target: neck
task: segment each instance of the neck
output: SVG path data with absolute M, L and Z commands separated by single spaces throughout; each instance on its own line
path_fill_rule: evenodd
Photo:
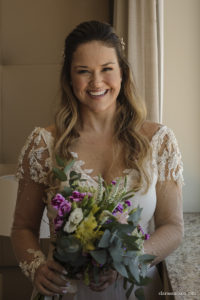
M 114 131 L 114 121 L 116 110 L 116 108 L 113 109 L 113 108 L 105 112 L 95 112 L 87 109 L 81 108 L 81 114 L 80 127 L 81 131 L 88 132 L 100 135 L 102 134 L 104 135 L 109 134 L 113 135 Z

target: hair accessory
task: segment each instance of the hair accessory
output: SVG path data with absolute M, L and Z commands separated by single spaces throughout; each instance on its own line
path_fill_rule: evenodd
M 123 39 L 123 37 L 120 38 L 120 43 L 122 47 L 122 50 L 125 50 L 125 43 Z

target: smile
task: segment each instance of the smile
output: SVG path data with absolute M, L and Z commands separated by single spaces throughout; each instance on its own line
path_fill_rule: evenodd
M 97 91 L 88 91 L 87 93 L 92 96 L 101 96 L 105 95 L 108 91 L 109 90 L 101 90 Z

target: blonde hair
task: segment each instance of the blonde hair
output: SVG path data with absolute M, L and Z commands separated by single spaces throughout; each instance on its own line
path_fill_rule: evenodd
M 138 173 L 138 179 L 134 186 L 135 190 L 139 190 L 143 185 L 143 179 L 145 180 L 148 188 L 150 183 L 150 177 L 147 173 L 143 164 L 146 158 L 150 156 L 151 152 L 150 144 L 147 138 L 141 134 L 141 129 L 146 117 L 146 109 L 144 104 L 139 97 L 136 88 L 130 67 L 124 56 L 121 41 L 114 31 L 112 27 L 108 24 L 96 21 L 92 21 L 82 23 L 75 28 L 68 36 L 65 41 L 64 61 L 60 77 L 61 89 L 61 103 L 55 118 L 56 135 L 55 138 L 54 153 L 59 155 L 64 158 L 70 159 L 71 155 L 69 148 L 75 138 L 79 137 L 78 127 L 79 114 L 78 101 L 74 95 L 70 83 L 70 76 L 71 62 L 73 58 L 73 54 L 79 45 L 93 41 L 99 41 L 109 47 L 114 47 L 122 73 L 122 78 L 121 89 L 117 99 L 117 111 L 115 121 L 115 134 L 114 138 L 115 142 L 123 145 L 125 150 L 125 161 L 127 168 L 135 169 Z

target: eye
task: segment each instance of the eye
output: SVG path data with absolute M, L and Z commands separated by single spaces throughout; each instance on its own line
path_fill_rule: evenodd
M 103 72 L 110 71 L 114 70 L 110 67 L 105 67 L 104 69 L 103 67 Z
M 78 70 L 77 73 L 80 74 L 84 74 L 90 72 L 87 70 Z

